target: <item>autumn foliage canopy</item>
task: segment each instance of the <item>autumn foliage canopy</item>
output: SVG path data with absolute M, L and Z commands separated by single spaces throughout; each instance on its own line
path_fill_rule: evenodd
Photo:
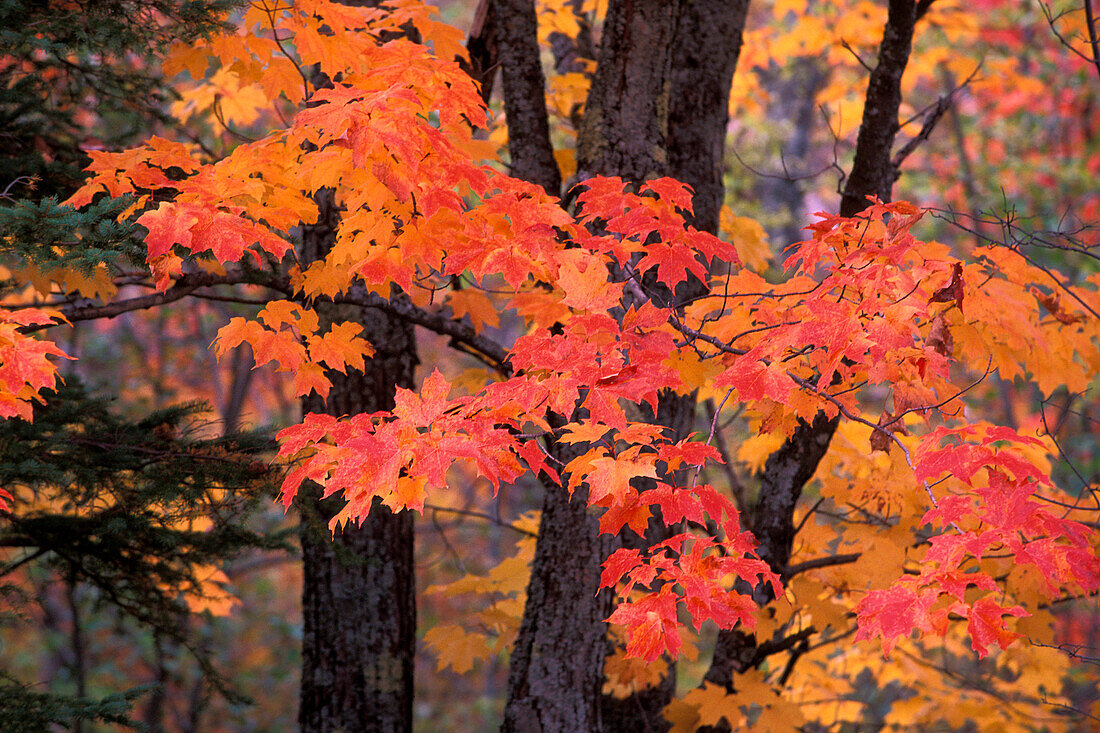
M 211 347 L 219 357 L 246 343 L 257 361 L 283 372 L 297 396 L 328 395 L 332 373 L 361 368 L 375 353 L 358 323 L 318 317 L 318 300 L 376 307 L 438 333 L 483 364 L 460 375 L 430 367 L 417 390 L 398 388 L 393 410 L 340 417 L 313 413 L 278 434 L 282 502 L 289 508 L 306 481 L 346 501 L 329 528 L 360 522 L 377 504 L 420 511 L 462 466 L 494 492 L 530 473 L 587 498 L 605 534 L 643 533 L 655 519 L 672 528 L 665 540 L 647 548 L 619 547 L 604 560 L 600 584 L 619 599 L 607 620 L 626 635 L 622 666 L 681 654 L 689 627 L 740 628 L 767 639 L 783 628 L 839 629 L 854 613 L 857 641 L 885 656 L 926 636 L 963 640 L 981 657 L 1042 636 L 1051 602 L 1100 589 L 1100 540 L 1071 495 L 1051 480 L 1052 441 L 1034 429 L 1004 427 L 973 418 L 964 398 L 992 374 L 1031 381 L 1041 393 L 1085 391 L 1100 368 L 1100 276 L 1069 286 L 1009 247 L 974 247 L 964 258 L 916 234 L 926 214 L 917 204 L 874 200 L 855 218 L 820 213 L 801 241 L 784 248 L 781 278 L 742 262 L 735 243 L 691 228 L 692 190 L 669 177 L 637 184 L 600 176 L 576 180 L 566 202 L 502 171 L 486 133 L 493 120 L 463 65 L 459 34 L 415 0 L 369 9 L 318 1 L 252 4 L 235 31 L 174 50 L 164 72 L 188 71 L 197 84 L 190 99 L 210 94 L 269 124 L 269 132 L 213 160 L 192 144 L 155 137 L 126 152 L 90 151 L 89 178 L 66 203 L 79 209 L 107 197 L 133 197 L 122 217 L 143 227 L 154 297 L 167 304 L 202 286 L 233 285 L 264 300 L 254 316 L 225 321 Z M 820 501 L 876 521 L 862 522 L 802 512 L 791 566 L 773 569 L 756 554 L 757 542 L 716 468 L 727 459 L 714 441 L 722 419 L 741 409 L 753 431 L 735 456 L 754 469 L 803 421 L 838 418 L 841 426 L 818 472 Z M 64 329 L 68 311 L 29 307 L 0 311 L 0 415 L 30 420 L 32 402 L 49 398 L 64 351 L 31 331 Z M 714 400 L 714 419 L 688 439 L 676 440 L 650 417 L 668 392 Z M 297 259 L 299 229 L 318 220 L 318 196 L 328 190 L 342 213 L 331 249 L 312 263 Z M 851 553 L 851 559 L 797 572 L 798 562 Z M 548 439 L 573 447 L 565 463 L 549 455 Z M 707 686 L 678 703 L 706 711 Z M 807 671 L 799 695 L 813 701 L 815 683 Z M 70 289 L 99 288 L 92 275 Z

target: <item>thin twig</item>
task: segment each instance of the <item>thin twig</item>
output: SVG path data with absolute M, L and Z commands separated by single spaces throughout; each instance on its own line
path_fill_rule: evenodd
M 507 528 L 524 535 L 532 537 L 537 537 L 537 533 L 519 527 L 492 515 L 472 510 L 467 510 L 441 506 L 428 503 L 425 503 L 424 507 L 435 512 L 444 512 L 464 516 L 469 516 L 485 520 L 502 527 Z

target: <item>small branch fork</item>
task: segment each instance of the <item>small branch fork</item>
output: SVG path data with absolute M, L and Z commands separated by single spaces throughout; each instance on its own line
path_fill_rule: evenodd
M 950 109 L 955 95 L 969 84 L 977 74 L 980 69 L 980 65 L 962 82 L 941 97 L 932 105 L 919 114 L 926 115 L 921 130 L 902 147 L 892 158 L 891 163 L 895 171 L 899 170 L 904 161 L 924 142 L 929 138 L 936 125 L 945 113 Z
M 1070 39 L 1066 38 L 1057 28 L 1057 21 L 1066 13 L 1060 13 L 1056 16 L 1046 2 L 1039 3 L 1050 29 L 1060 43 L 1067 49 L 1094 67 L 1100 77 L 1100 39 L 1096 26 L 1096 16 L 1093 9 L 1093 0 L 1083 0 L 1086 25 L 1088 36 L 1087 40 L 1092 54 L 1091 57 L 1073 46 Z

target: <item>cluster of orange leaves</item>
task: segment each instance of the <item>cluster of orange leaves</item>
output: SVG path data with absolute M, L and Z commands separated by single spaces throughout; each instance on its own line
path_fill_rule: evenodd
M 68 203 L 78 207 L 101 193 L 136 196 L 129 215 L 148 230 L 149 269 L 161 291 L 194 268 L 288 267 L 297 300 L 271 302 L 255 320 L 234 319 L 218 334 L 218 353 L 243 342 L 294 376 L 298 395 L 328 389 L 324 370 L 361 366 L 372 350 L 351 324 L 335 324 L 323 335 L 310 301 L 362 291 L 389 297 L 395 285 L 418 308 L 459 317 L 470 309 L 470 289 L 526 324 L 498 378 L 458 395 L 439 371 L 427 376 L 420 391 L 398 389 L 394 411 L 339 418 L 314 414 L 280 433 L 281 454 L 293 464 L 281 491 L 288 505 L 306 478 L 348 501 L 334 524 L 362 519 L 376 496 L 395 509 L 420 509 L 456 463 L 466 463 L 496 486 L 533 471 L 587 490 L 604 532 L 643 528 L 657 506 L 665 521 L 692 528 L 644 552 L 621 549 L 608 559 L 600 582 L 625 597 L 609 619 L 626 627 L 628 654 L 650 660 L 679 650 L 682 609 L 697 627 L 705 620 L 754 628 L 753 600 L 733 589 L 734 579 L 778 583 L 778 578 L 756 555 L 733 502 L 697 477 L 719 455 L 704 441 L 674 441 L 640 417 L 640 405 L 655 407 L 659 390 L 726 389 L 725 399 L 749 405 L 760 433 L 781 436 L 820 411 L 873 426 L 877 447 L 903 458 L 929 498 L 925 522 L 939 524 L 919 577 L 905 576 L 869 593 L 857 609 L 861 637 L 882 637 L 885 650 L 913 631 L 944 633 L 949 615 L 968 618 L 973 648 L 984 656 L 991 644 L 1007 647 L 1014 635 L 1007 618 L 1027 613 L 1021 606 L 1001 604 L 998 584 L 980 563 L 987 554 L 1007 555 L 1037 571 L 1051 594 L 1096 590 L 1100 568 L 1087 528 L 1057 515 L 1034 496 L 1050 483 L 1027 438 L 1004 428 L 944 426 L 910 438 L 902 417 L 944 421 L 961 404 L 950 366 L 1030 370 L 1043 388 L 1095 374 L 1097 324 L 1063 309 L 1055 319 L 1041 317 L 1052 295 L 1025 290 L 1035 279 L 1010 253 L 988 252 L 982 262 L 962 264 L 941 246 L 917 241 L 910 232 L 922 213 L 910 204 L 875 204 L 857 219 L 823 216 L 786 262 L 794 273 L 779 285 L 741 268 L 732 245 L 684 225 L 682 214 L 691 210 L 690 190 L 666 178 L 632 188 L 610 177 L 585 180 L 573 214 L 540 189 L 483 164 L 490 147 L 474 135 L 488 120 L 475 86 L 454 61 L 454 36 L 414 0 L 402 0 L 384 12 L 320 2 L 256 3 L 244 15 L 243 30 L 180 52 L 175 63 L 201 80 L 210 58 L 262 92 L 273 106 L 308 102 L 289 123 L 211 163 L 184 145 L 155 138 L 134 151 L 93 154 L 92 178 Z M 296 229 L 317 219 L 315 194 L 330 188 L 343 211 L 331 252 L 303 267 L 292 262 Z M 692 278 L 708 282 L 709 294 L 675 309 L 647 289 L 654 281 L 671 290 Z M 550 435 L 588 448 L 564 467 L 550 461 L 540 441 Z M 1043 374 L 1029 354 L 1056 340 L 1064 375 Z M 876 426 L 862 417 L 869 399 L 882 406 L 884 390 L 893 404 Z M 386 36 L 408 22 L 417 26 L 426 44 Z M 315 64 L 334 84 L 314 90 L 304 71 Z M 1080 289 L 1073 297 L 1099 307 L 1095 290 Z M 563 428 L 550 426 L 550 412 L 570 418 Z M 998 299 L 1011 291 L 1016 310 Z

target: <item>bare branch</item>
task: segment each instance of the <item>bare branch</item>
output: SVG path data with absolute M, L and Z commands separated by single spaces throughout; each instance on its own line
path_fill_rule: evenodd
M 858 561 L 862 554 L 860 553 L 849 553 L 817 558 L 789 565 L 783 569 L 782 576 L 785 582 L 796 575 L 810 570 L 844 564 L 849 564 Z

